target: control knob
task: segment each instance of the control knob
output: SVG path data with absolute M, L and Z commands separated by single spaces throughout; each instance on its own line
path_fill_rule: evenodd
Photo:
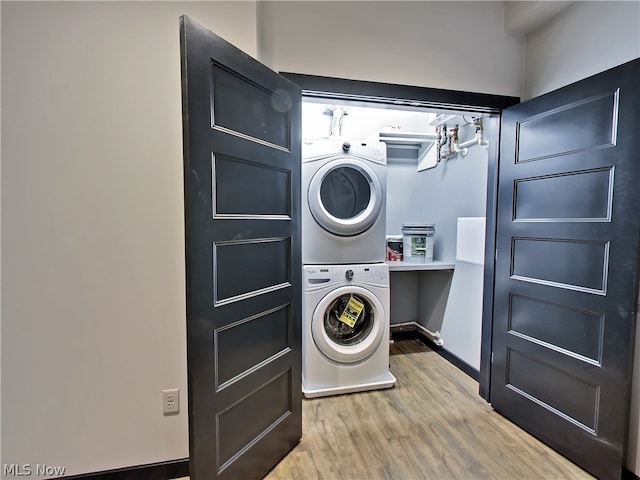
M 344 142 L 342 146 L 342 148 L 344 152 L 348 152 L 351 146 L 349 142 Z
M 348 280 L 352 280 L 354 275 L 354 274 L 353 270 L 350 269 L 345 272 L 345 276 Z

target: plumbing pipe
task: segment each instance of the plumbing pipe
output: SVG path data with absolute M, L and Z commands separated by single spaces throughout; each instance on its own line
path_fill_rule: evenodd
M 434 332 L 428 329 L 415 321 L 396 324 L 391 325 L 391 329 L 397 331 L 419 331 L 437 346 L 443 346 L 444 342 L 441 337 L 439 331 Z
M 428 329 L 416 322 L 416 329 L 422 331 L 434 344 L 438 346 L 443 346 L 445 342 L 441 339 L 439 331 L 434 332 Z
M 475 138 L 472 139 L 462 143 L 457 146 L 461 149 L 465 149 L 470 146 L 475 145 L 487 146 L 488 144 L 487 143 L 483 143 L 482 137 L 482 133 L 480 130 L 478 133 L 477 131 Z
M 458 148 L 461 150 L 467 150 L 467 147 L 471 146 L 479 142 L 478 141 L 477 135 L 476 137 L 472 139 L 462 143 L 458 145 Z
M 437 149 L 437 156 L 436 160 L 439 164 L 442 159 L 442 147 L 447 143 L 448 139 L 447 129 L 446 124 L 441 126 L 436 127 L 437 139 L 436 143 Z
M 330 136 L 341 136 L 342 132 L 342 127 L 343 117 L 345 113 L 343 109 L 339 108 L 335 108 L 332 112 L 332 119 Z
M 440 154 L 440 159 L 446 159 L 450 157 L 459 153 L 458 142 L 458 127 L 457 125 L 453 128 L 451 128 L 447 136 L 448 151 Z
M 447 142 L 447 136 L 448 138 L 447 131 L 447 126 L 445 125 L 442 126 L 442 131 L 443 135 L 442 136 L 442 140 L 439 145 L 440 145 L 440 147 L 444 146 Z
M 453 151 L 446 152 L 442 154 L 441 155 L 440 159 L 443 160 L 445 160 L 456 155 L 461 152 L 453 150 Z
M 468 155 L 468 147 L 478 144 L 487 148 L 488 143 L 483 141 L 483 126 L 481 117 L 473 120 L 476 127 L 476 133 L 474 138 L 462 143 L 458 143 L 458 125 L 447 132 L 446 124 L 442 126 L 442 135 L 440 126 L 436 127 L 436 133 L 438 134 L 437 147 L 437 164 L 441 161 L 454 156 L 459 153 L 463 156 Z M 448 151 L 442 152 L 442 146 L 448 143 Z
M 327 107 L 322 114 L 329 115 L 333 118 L 331 120 L 330 133 L 329 138 L 342 137 L 342 128 L 343 124 L 344 116 L 348 115 L 348 109 L 336 105 L 332 105 Z
M 441 155 L 441 159 L 445 159 L 460 153 L 465 157 L 468 153 L 468 147 L 475 145 L 487 146 L 489 144 L 483 141 L 481 123 L 479 127 L 476 128 L 476 133 L 475 138 L 469 140 L 465 142 L 461 143 L 454 142 L 453 148 Z

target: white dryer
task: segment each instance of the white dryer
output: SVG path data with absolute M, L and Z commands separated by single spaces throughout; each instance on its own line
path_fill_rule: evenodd
M 302 146 L 302 264 L 347 264 L 383 262 L 385 258 L 386 210 L 386 145 L 381 142 L 350 142 L 332 139 L 304 140 Z
M 389 372 L 389 270 L 387 264 L 376 264 L 304 266 L 302 381 L 303 394 L 309 398 L 392 387 L 397 379 Z

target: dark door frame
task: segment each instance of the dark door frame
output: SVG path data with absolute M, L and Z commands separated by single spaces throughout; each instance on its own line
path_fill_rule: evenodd
M 346 100 L 367 105 L 386 105 L 419 110 L 453 110 L 497 115 L 488 119 L 487 127 L 498 134 L 489 138 L 487 195 L 486 208 L 486 231 L 481 344 L 481 356 L 479 378 L 479 393 L 488 403 L 490 396 L 494 279 L 495 257 L 495 236 L 496 230 L 500 117 L 502 110 L 520 103 L 520 98 L 516 97 L 413 86 L 309 75 L 287 72 L 278 72 L 283 76 L 299 86 L 302 90 L 303 99 L 308 98 L 334 100 Z

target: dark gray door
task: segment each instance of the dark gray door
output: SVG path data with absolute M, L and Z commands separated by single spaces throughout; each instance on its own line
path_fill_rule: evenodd
M 301 93 L 299 88 L 189 18 L 181 16 L 182 91 L 183 95 L 185 220 L 186 228 L 187 341 L 189 401 L 190 473 L 192 480 L 235 478 L 262 478 L 301 438 L 301 348 L 300 141 Z
M 620 479 L 628 416 L 637 292 L 640 201 L 640 161 L 638 139 L 640 124 L 640 59 L 503 111 L 502 118 L 498 196 L 497 251 L 495 278 L 492 380 L 490 399 L 495 409 L 598 477 L 609 479 Z

